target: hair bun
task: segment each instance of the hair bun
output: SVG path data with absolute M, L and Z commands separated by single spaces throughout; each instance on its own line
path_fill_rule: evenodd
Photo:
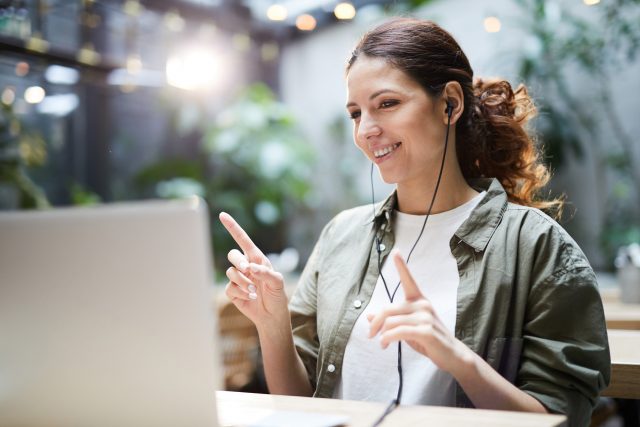
M 500 116 L 512 118 L 518 122 L 523 123 L 535 116 L 536 110 L 525 86 L 521 84 L 514 92 L 511 85 L 507 80 L 496 78 L 490 78 L 488 79 L 476 78 L 473 83 L 474 94 L 478 100 L 479 107 L 483 116 Z
M 485 114 L 513 117 L 515 116 L 516 106 L 515 95 L 510 84 L 504 80 L 495 78 L 487 79 L 476 78 L 473 83 L 474 95 L 478 98 L 481 109 L 484 110 Z

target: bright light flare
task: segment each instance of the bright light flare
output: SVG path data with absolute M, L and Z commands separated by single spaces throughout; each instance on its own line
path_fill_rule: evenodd
M 46 95 L 45 91 L 42 87 L 38 86 L 31 86 L 26 89 L 24 93 L 24 98 L 27 103 L 33 104 L 37 104 L 43 101 Z
M 288 13 L 286 7 L 282 5 L 278 4 L 272 4 L 267 10 L 267 16 L 269 20 L 276 21 L 283 21 L 287 19 Z
M 356 10 L 354 6 L 350 3 L 346 2 L 343 2 L 336 5 L 334 9 L 334 14 L 338 20 L 350 20 L 354 18 L 356 14 Z
M 77 83 L 80 79 L 80 73 L 75 69 L 58 65 L 51 65 L 46 68 L 45 74 L 45 79 L 49 82 L 54 84 L 69 85 L 73 85 Z
M 71 93 L 67 94 L 61 94 L 46 96 L 42 102 L 37 107 L 38 112 L 45 114 L 49 114 L 61 117 L 66 116 L 74 111 L 79 106 L 79 98 L 76 94 Z
M 600 0 L 583 0 L 583 3 L 588 6 L 591 6 L 596 5 L 600 3 Z
M 210 89 L 216 84 L 219 79 L 221 70 L 219 58 L 213 51 L 200 48 L 195 48 L 177 54 L 169 58 L 167 62 L 166 69 L 167 83 L 172 86 L 185 90 L 206 89 Z

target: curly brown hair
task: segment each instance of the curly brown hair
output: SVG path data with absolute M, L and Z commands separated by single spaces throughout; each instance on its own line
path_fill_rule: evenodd
M 395 18 L 378 26 L 365 34 L 356 46 L 347 64 L 347 73 L 360 55 L 383 58 L 390 64 L 406 73 L 423 87 L 430 96 L 440 97 L 447 82 L 456 81 L 462 86 L 465 109 L 456 126 L 456 151 L 462 172 L 466 180 L 481 177 L 492 177 L 500 180 L 511 202 L 542 209 L 559 218 L 563 204 L 562 199 L 543 200 L 538 194 L 550 179 L 549 169 L 542 162 L 542 150 L 527 124 L 536 115 L 536 108 L 525 86 L 520 84 L 514 92 L 510 83 L 502 79 L 475 79 L 469 61 L 457 42 L 449 33 L 432 21 L 409 18 Z

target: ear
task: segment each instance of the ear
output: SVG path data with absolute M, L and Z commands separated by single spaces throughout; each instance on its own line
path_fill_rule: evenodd
M 445 86 L 440 101 L 443 114 L 443 121 L 446 126 L 449 120 L 448 116 L 450 111 L 451 116 L 450 121 L 452 125 L 456 123 L 464 111 L 464 94 L 461 85 L 456 81 L 450 81 Z

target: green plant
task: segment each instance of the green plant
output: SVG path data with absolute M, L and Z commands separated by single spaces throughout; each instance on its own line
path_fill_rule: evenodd
M 102 203 L 102 198 L 98 194 L 93 192 L 89 190 L 79 183 L 75 182 L 70 186 L 70 193 L 71 201 L 73 205 L 90 206 Z
M 237 100 L 220 113 L 212 126 L 208 127 L 204 138 L 211 178 L 207 184 L 209 192 L 212 196 L 212 208 L 217 211 L 226 210 L 240 220 L 249 232 L 270 246 L 274 243 L 278 246 L 284 245 L 283 236 L 273 232 L 284 227 L 286 219 L 292 214 L 296 205 L 304 204 L 305 198 L 310 188 L 309 183 L 311 178 L 310 167 L 313 156 L 310 147 L 296 130 L 294 117 L 283 104 L 277 102 L 271 90 L 265 85 L 259 84 L 248 87 Z
M 186 128 L 175 120 L 174 124 L 185 135 L 200 134 L 200 142 L 196 155 L 165 158 L 148 166 L 136 176 L 135 182 L 140 191 L 160 197 L 174 197 L 197 193 L 205 197 L 210 207 L 212 215 L 211 227 L 214 247 L 217 254 L 224 254 L 236 245 L 217 221 L 217 214 L 222 211 L 232 214 L 265 252 L 280 251 L 286 246 L 286 221 L 306 206 L 306 198 L 310 189 L 312 150 L 297 130 L 293 115 L 275 97 L 269 88 L 262 84 L 256 84 L 247 88 L 212 119 L 203 112 L 201 120 L 191 121 L 192 126 Z M 223 263 L 225 257 L 216 257 Z
M 40 166 L 47 160 L 47 150 L 45 140 L 39 133 L 28 129 L 24 123 L 16 116 L 11 106 L 0 102 L 0 209 L 15 208 L 27 209 L 32 208 L 45 208 L 50 206 L 45 193 L 31 179 L 28 174 L 28 168 Z
M 601 247 L 611 266 L 618 246 L 639 240 L 640 198 L 634 196 L 634 189 L 640 188 L 640 166 L 633 150 L 634 140 L 625 129 L 612 96 L 611 83 L 621 68 L 635 60 L 640 46 L 640 0 L 619 0 L 598 5 L 595 18 L 587 19 L 575 12 L 575 8 L 556 2 L 541 0 L 515 0 L 522 12 L 519 27 L 526 28 L 528 49 L 521 49 L 516 57 L 519 64 L 519 75 L 529 86 L 535 88 L 534 94 L 541 113 L 536 121 L 536 128 L 543 140 L 548 160 L 554 168 L 562 168 L 568 156 L 582 157 L 588 148 L 595 160 L 595 167 L 608 172 L 612 178 L 606 198 L 603 230 L 601 236 Z M 588 87 L 571 85 L 572 75 L 577 72 L 589 78 Z M 615 140 L 606 142 L 605 131 L 610 131 Z

